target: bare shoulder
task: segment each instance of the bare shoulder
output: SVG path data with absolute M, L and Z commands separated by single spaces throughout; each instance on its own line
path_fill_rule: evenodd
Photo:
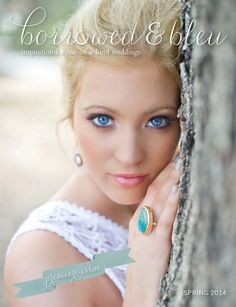
M 69 305 L 72 307 L 76 306 L 91 307 L 95 305 L 92 300 L 94 296 L 92 294 L 94 289 L 94 284 L 90 282 L 90 279 L 71 282 L 59 285 L 52 291 L 44 294 L 31 296 L 23 298 L 15 298 L 16 293 L 19 291 L 19 288 L 14 287 L 13 284 L 24 281 L 42 278 L 42 273 L 43 271 L 68 265 L 75 263 L 88 261 L 89 259 L 79 252 L 67 242 L 56 234 L 48 231 L 40 230 L 34 230 L 23 234 L 15 241 L 7 256 L 6 255 L 4 270 L 4 281 L 8 296 L 10 307 L 19 307 L 24 306 L 32 307 L 43 306 L 44 303 L 53 307 L 65 307 Z

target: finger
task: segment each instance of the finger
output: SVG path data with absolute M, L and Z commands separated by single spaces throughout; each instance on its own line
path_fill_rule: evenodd
M 179 184 L 180 178 L 180 173 L 178 170 L 174 170 L 170 173 L 169 177 L 166 182 L 162 187 L 160 191 L 156 195 L 151 206 L 156 213 L 158 219 L 165 205 L 166 203 L 167 205 L 167 200 L 171 190 L 171 188 L 174 184 L 177 185 Z
M 166 178 L 170 173 L 170 170 L 171 172 L 173 168 L 175 168 L 177 162 L 180 163 L 181 161 L 180 156 L 178 155 L 176 155 L 174 159 L 169 162 L 170 163 L 166 165 L 168 166 L 164 166 L 162 170 L 161 170 L 159 175 L 155 179 L 152 183 L 153 185 L 154 183 L 154 185 L 159 183 L 160 181 L 161 183 L 165 182 Z
M 149 204 L 153 203 L 154 200 L 157 194 L 158 193 L 172 171 L 175 167 L 176 163 L 175 161 L 171 161 L 161 172 L 149 186 L 145 197 L 143 201 L 144 202 Z
M 165 192 L 166 196 L 161 198 L 159 199 L 161 200 L 157 200 L 155 205 L 152 205 L 153 212 L 154 216 L 154 221 L 159 221 L 161 215 L 166 206 L 169 206 L 169 195 L 171 194 L 171 190 L 173 186 L 174 183 L 170 183 L 169 185 L 165 187 Z
M 136 223 L 138 219 L 141 210 L 143 206 L 147 205 L 150 206 L 155 202 L 156 205 L 153 207 L 157 208 L 160 203 L 156 198 L 158 194 L 161 190 L 161 188 L 168 179 L 168 176 L 170 181 L 173 176 L 174 178 L 178 175 L 179 171 L 176 168 L 176 161 L 172 160 L 150 185 L 148 188 L 146 195 L 139 206 L 138 207 L 133 215 L 132 220 Z M 156 211 L 157 216 L 159 217 L 163 207 L 161 209 Z M 177 181 L 173 181 L 174 184 Z
M 163 211 L 160 216 L 159 220 L 157 221 L 156 234 L 166 240 L 171 240 L 171 238 L 173 226 L 178 208 L 179 200 L 179 190 L 177 185 L 176 188 L 176 192 L 171 192 L 168 197 L 167 204 L 164 208 Z
M 153 202 L 149 204 L 152 208 L 154 212 L 154 214 L 157 220 L 158 220 L 164 208 L 168 202 L 168 200 L 167 200 L 170 193 L 171 187 L 175 184 L 177 185 L 179 182 L 181 173 L 179 169 L 175 168 L 169 173 L 169 174 L 167 178 L 166 177 L 166 181 L 155 196 Z
M 153 211 L 153 220 L 158 222 L 163 211 L 166 206 L 171 206 L 172 208 L 172 202 L 170 205 L 169 203 L 171 200 L 171 192 L 173 185 L 176 185 L 177 187 L 178 190 L 179 188 L 178 184 L 177 186 L 176 183 L 178 182 L 171 181 L 173 182 L 168 182 L 165 187 L 165 191 L 164 193 L 166 194 L 165 199 L 163 195 L 159 200 L 157 197 L 155 205 L 153 204 L 152 203 L 151 207 Z M 142 204 L 144 205 L 138 207 L 132 219 L 133 223 L 136 225 L 137 225 L 141 210 L 143 206 L 150 206 L 150 204 L 146 203 Z

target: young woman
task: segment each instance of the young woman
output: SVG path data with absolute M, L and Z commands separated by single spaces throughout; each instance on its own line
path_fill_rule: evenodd
M 52 307 L 111 307 L 151 307 L 155 305 L 160 295 L 159 290 L 161 278 L 165 275 L 169 261 L 172 243 L 171 236 L 178 206 L 178 184 L 181 171 L 179 160 L 174 160 L 177 151 L 180 134 L 180 123 L 177 117 L 177 111 L 180 105 L 180 80 L 178 66 L 179 52 L 174 31 L 180 31 L 180 5 L 178 1 L 146 0 L 91 0 L 85 2 L 66 24 L 61 43 L 62 59 L 61 65 L 64 78 L 64 91 L 67 109 L 65 119 L 69 120 L 73 129 L 78 150 L 75 154 L 76 170 L 62 188 L 46 202 L 31 212 L 14 235 L 8 247 L 5 264 L 5 280 L 10 306 L 19 307 L 48 305 Z M 18 289 L 13 284 L 42 277 L 42 271 L 91 260 L 95 254 L 121 250 L 128 247 L 131 249 L 129 255 L 136 262 L 106 269 L 105 274 L 92 278 L 59 285 L 52 292 L 21 298 L 14 298 Z

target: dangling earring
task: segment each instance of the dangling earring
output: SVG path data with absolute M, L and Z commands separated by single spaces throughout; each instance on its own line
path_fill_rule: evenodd
M 75 153 L 74 156 L 74 161 L 77 166 L 82 166 L 83 165 L 83 161 L 82 157 L 79 153 Z

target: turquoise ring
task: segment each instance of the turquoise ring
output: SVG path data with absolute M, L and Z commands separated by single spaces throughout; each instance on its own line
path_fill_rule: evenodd
M 153 228 L 153 227 L 157 225 L 157 222 L 154 222 L 154 217 L 152 208 L 148 206 L 143 206 L 141 209 L 140 214 L 138 219 L 137 228 L 140 232 L 146 235 L 150 234 L 152 232 Z

